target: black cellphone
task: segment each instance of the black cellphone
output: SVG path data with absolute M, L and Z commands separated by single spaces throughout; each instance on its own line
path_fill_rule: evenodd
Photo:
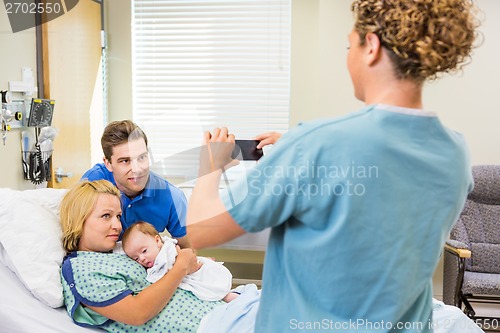
M 260 141 L 256 140 L 235 140 L 235 146 L 231 156 L 234 159 L 238 158 L 241 151 L 241 160 L 259 160 L 263 155 L 263 149 L 257 149 L 257 146 Z

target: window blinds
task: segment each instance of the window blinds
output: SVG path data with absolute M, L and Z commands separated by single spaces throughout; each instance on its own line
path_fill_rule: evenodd
M 185 168 L 179 160 L 175 167 L 162 168 L 166 159 L 170 161 L 179 153 L 201 145 L 204 130 L 225 126 L 240 139 L 252 139 L 255 135 L 268 131 L 286 132 L 289 122 L 290 14 L 290 0 L 223 0 L 219 1 L 165 0 L 132 0 L 133 120 L 146 131 L 155 168 L 165 175 L 182 176 Z

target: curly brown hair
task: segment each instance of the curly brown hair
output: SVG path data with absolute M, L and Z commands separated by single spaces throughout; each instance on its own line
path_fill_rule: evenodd
M 411 79 L 417 81 L 433 80 L 437 78 L 439 73 L 446 73 L 459 70 L 468 62 L 476 35 L 479 22 L 475 15 L 476 9 L 471 0 L 355 0 L 351 8 L 355 16 L 354 30 L 359 34 L 363 46 L 366 34 L 370 32 L 376 34 L 379 38 L 382 46 L 386 49 L 394 65 L 396 76 L 400 79 Z

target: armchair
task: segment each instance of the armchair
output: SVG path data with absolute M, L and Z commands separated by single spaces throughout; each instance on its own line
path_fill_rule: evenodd
M 474 189 L 467 198 L 464 208 L 445 245 L 444 258 L 443 298 L 445 304 L 454 305 L 462 309 L 462 304 L 464 313 L 472 319 L 478 321 L 490 320 L 495 319 L 500 321 L 500 310 L 497 317 L 486 317 L 478 316 L 470 303 L 495 303 L 500 305 L 500 165 L 482 165 L 473 167 Z

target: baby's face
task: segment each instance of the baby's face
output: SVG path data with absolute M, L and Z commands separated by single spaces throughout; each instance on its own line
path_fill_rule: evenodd
M 146 268 L 151 268 L 163 244 L 161 240 L 160 236 L 155 236 L 147 235 L 139 231 L 133 231 L 123 248 L 123 249 L 128 256 L 136 261 Z

